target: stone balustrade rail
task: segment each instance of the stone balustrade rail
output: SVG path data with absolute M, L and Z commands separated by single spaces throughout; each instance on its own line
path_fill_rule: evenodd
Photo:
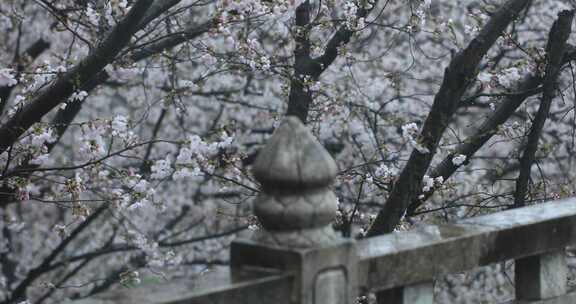
M 297 118 L 287 117 L 278 128 L 260 153 L 252 171 L 262 187 L 253 207 L 263 226 L 251 239 L 240 239 L 233 242 L 230 249 L 231 267 L 184 280 L 109 292 L 71 303 L 78 304 L 234 304 L 238 303 L 313 304 L 344 304 L 355 303 L 359 291 L 377 291 L 379 303 L 400 304 L 433 304 L 433 281 L 436 276 L 459 272 L 502 261 L 515 260 L 515 303 L 576 303 L 576 293 L 567 292 L 567 269 L 565 248 L 576 243 L 576 198 L 565 199 L 458 221 L 449 224 L 423 226 L 411 231 L 398 232 L 356 241 L 338 236 L 330 226 L 337 212 L 337 200 L 330 187 L 337 173 L 336 163 L 309 131 Z

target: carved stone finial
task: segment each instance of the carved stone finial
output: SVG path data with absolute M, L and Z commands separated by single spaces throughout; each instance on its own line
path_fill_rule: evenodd
M 329 188 L 337 173 L 336 164 L 330 155 L 298 118 L 289 116 L 281 124 L 274 133 L 267 144 L 260 152 L 255 162 L 253 170 L 255 176 L 262 186 L 262 191 L 254 202 L 254 210 L 265 230 L 256 235 L 257 241 L 283 246 L 309 247 L 331 243 L 338 238 L 330 225 L 335 216 L 337 209 L 337 201 L 335 196 Z

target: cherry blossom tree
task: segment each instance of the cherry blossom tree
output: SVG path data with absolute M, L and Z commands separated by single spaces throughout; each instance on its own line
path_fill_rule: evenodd
M 107 290 L 195 275 L 227 261 L 227 245 L 235 236 L 258 228 L 258 220 L 251 213 L 250 202 L 260 190 L 249 170 L 258 151 L 285 115 L 294 115 L 304 121 L 334 157 L 340 170 L 334 189 L 339 198 L 339 212 L 334 226 L 343 236 L 361 238 L 409 228 L 420 223 L 436 223 L 574 195 L 575 93 L 572 62 L 576 55 L 570 35 L 573 1 L 517 0 L 464 1 L 422 0 L 41 0 L 27 1 L 5 0 L 0 2 L 0 245 L 0 303 L 58 303 L 64 299 L 85 297 Z M 506 282 L 502 271 L 492 271 L 498 284 L 472 287 L 497 298 Z M 451 288 L 464 288 L 463 281 L 448 277 L 443 283 Z M 439 298 L 456 302 L 456 293 L 444 292 Z

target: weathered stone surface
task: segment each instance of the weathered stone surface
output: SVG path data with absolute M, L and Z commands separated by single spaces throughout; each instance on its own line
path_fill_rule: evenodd
M 328 269 L 318 274 L 314 287 L 314 304 L 348 304 L 348 298 L 347 289 L 342 287 L 347 285 L 347 281 L 346 272 L 342 269 Z
M 292 290 L 293 277 L 289 275 L 258 271 L 237 271 L 231 272 L 227 268 L 194 278 L 163 284 L 151 285 L 109 292 L 84 300 L 71 302 L 68 304 L 237 304 L 274 303 L 289 304 Z
M 538 300 L 552 298 L 565 294 L 567 289 L 567 277 L 568 271 L 565 252 L 563 250 L 544 254 L 522 258 L 515 261 L 515 287 L 517 300 Z
M 538 297 L 549 297 L 541 300 L 519 294 L 520 299 L 512 303 L 566 304 L 576 303 L 576 293 L 564 294 L 565 266 L 563 248 L 576 243 L 576 199 L 567 199 L 464 220 L 449 225 L 427 226 L 412 231 L 395 233 L 358 242 L 359 257 L 356 253 L 356 245 L 353 241 L 340 240 L 330 241 L 323 246 L 283 247 L 284 239 L 261 243 L 257 240 L 235 241 L 231 251 L 233 269 L 270 268 L 286 274 L 250 271 L 216 272 L 205 277 L 149 287 L 110 292 L 88 300 L 73 302 L 77 304 L 96 304 L 141 303 L 145 304 L 208 303 L 287 303 L 323 304 L 345 296 L 351 304 L 358 286 L 379 290 L 388 290 L 389 295 L 408 303 L 430 303 L 430 284 L 421 282 L 429 281 L 436 275 L 458 272 L 505 260 L 518 259 L 518 287 L 527 290 Z M 295 231 L 281 231 L 270 235 L 294 238 Z M 361 282 L 356 281 L 357 266 L 361 272 Z M 302 230 L 296 233 L 308 237 L 308 231 Z M 295 237 L 300 240 L 305 237 Z
M 576 199 L 571 198 L 497 213 L 479 217 L 462 220 L 450 225 L 430 226 L 420 230 L 396 233 L 362 240 L 358 242 L 358 247 L 360 260 L 359 271 L 360 284 L 376 290 L 392 288 L 432 279 L 436 275 L 454 273 L 497 262 L 535 255 L 554 250 L 560 250 L 576 241 Z
M 313 187 L 326 186 L 331 184 L 337 173 L 337 168 L 335 162 L 329 154 L 313 135 L 299 119 L 293 116 L 287 116 L 276 130 L 266 145 L 259 153 L 254 165 L 253 171 L 256 178 L 266 187 L 278 188 L 283 186 L 292 187 Z
M 341 239 L 331 244 L 321 247 L 295 248 L 288 248 L 269 245 L 252 240 L 240 240 L 233 242 L 231 249 L 232 266 L 268 268 L 283 270 L 294 274 L 296 278 L 294 288 L 293 300 L 295 304 L 354 303 L 357 292 L 357 267 L 358 263 L 354 241 Z M 322 298 L 331 299 L 339 298 L 338 302 L 318 302 L 318 292 L 322 293 Z M 316 289 L 324 283 L 330 284 L 320 290 Z
M 264 193 L 260 194 L 254 202 L 255 212 L 266 229 L 275 231 L 280 230 L 296 230 L 306 228 L 323 227 L 332 221 L 337 211 L 335 194 L 327 189 L 322 189 L 318 191 L 311 191 L 304 193 L 286 194 L 268 194 Z
M 572 304 L 576 303 L 576 292 L 569 292 L 569 293 L 556 297 L 548 299 L 542 300 L 526 301 L 528 300 L 514 300 L 507 302 L 501 304 Z
M 287 231 L 274 231 L 272 232 L 264 230 L 256 231 L 252 234 L 252 238 L 259 243 L 286 248 L 304 248 L 329 246 L 343 239 L 335 234 L 332 227 L 327 226 L 321 228 L 303 229 Z
M 297 117 L 287 117 L 276 130 L 265 147 L 260 152 L 253 169 L 255 177 L 262 184 L 262 191 L 253 203 L 254 214 L 258 217 L 264 229 L 255 235 L 255 239 L 260 243 L 288 247 L 300 247 L 323 246 L 339 239 L 330 227 L 337 211 L 337 199 L 329 187 L 336 175 L 337 171 L 336 164 L 329 154 Z
M 377 297 L 379 304 L 434 304 L 433 281 L 429 281 L 411 285 L 385 290 L 379 293 Z

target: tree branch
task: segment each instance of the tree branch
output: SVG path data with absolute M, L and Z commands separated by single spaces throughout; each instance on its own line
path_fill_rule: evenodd
M 147 10 L 145 15 L 139 23 L 138 28 L 143 28 L 166 11 L 181 2 L 181 0 L 154 0 L 154 3 L 151 4 Z
M 532 165 L 534 162 L 539 140 L 546 120 L 548 117 L 552 101 L 555 95 L 557 79 L 562 65 L 562 60 L 564 56 L 566 42 L 570 35 L 574 16 L 574 11 L 563 11 L 558 14 L 558 18 L 550 30 L 547 48 L 546 68 L 543 83 L 543 92 L 539 108 L 529 133 L 526 146 L 523 154 L 520 160 L 520 171 L 516 183 L 516 188 L 514 196 L 514 208 L 525 206 L 525 200 L 528 189 L 528 183 L 530 178 Z
M 2 304 L 6 304 L 17 303 L 25 300 L 27 288 L 39 277 L 44 273 L 50 269 L 50 265 L 59 254 L 83 231 L 107 209 L 107 206 L 103 206 L 99 208 L 77 227 L 72 231 L 70 235 L 65 238 L 48 256 L 44 258 L 40 265 L 29 271 L 24 279 L 17 286 L 6 301 L 2 302 Z
M 314 60 L 319 64 L 320 68 L 318 72 L 318 76 L 326 70 L 334 61 L 338 55 L 338 49 L 343 46 L 349 43 L 351 38 L 356 31 L 350 29 L 345 25 L 339 28 L 328 42 L 322 55 Z M 368 9 L 363 7 L 359 8 L 357 14 L 356 19 L 364 18 L 370 13 L 373 8 L 377 6 L 378 2 L 377 1 Z
M 28 103 L 10 119 L 6 123 L 0 127 L 0 153 L 3 153 L 9 147 L 14 144 L 25 131 L 36 122 L 40 121 L 42 117 L 58 105 L 62 100 L 66 100 L 76 89 L 94 77 L 98 73 L 103 70 L 106 65 L 114 60 L 115 56 L 128 44 L 133 34 L 138 30 L 138 26 L 148 8 L 151 4 L 153 0 L 138 0 L 133 6 L 127 16 L 118 23 L 100 45 L 87 57 L 69 71 L 59 78 L 48 88 L 42 91 L 38 96 Z
M 331 65 L 338 55 L 338 49 L 342 46 L 348 44 L 352 36 L 356 31 L 349 29 L 347 25 L 341 26 L 327 44 L 323 55 L 315 59 L 310 57 L 309 25 L 310 21 L 310 13 L 311 7 L 308 0 L 299 6 L 296 11 L 296 24 L 298 28 L 296 35 L 296 47 L 294 53 L 295 57 L 294 72 L 291 82 L 288 104 L 287 115 L 293 115 L 298 117 L 302 122 L 306 123 L 309 109 L 313 102 L 312 94 L 307 87 L 306 81 L 317 81 L 323 72 Z M 358 8 L 356 19 L 365 18 L 378 3 L 376 0 L 369 8 L 363 7 Z
M 179 33 L 175 33 L 167 37 L 161 39 L 149 45 L 143 47 L 133 52 L 130 58 L 134 62 L 142 60 L 156 54 L 162 53 L 164 51 L 172 48 L 178 45 L 187 41 L 192 40 L 209 31 L 216 24 L 216 20 L 213 19 L 199 25 L 193 25 L 189 26 L 183 31 Z
M 460 166 L 455 165 L 452 161 L 454 155 L 460 154 L 466 156 L 466 159 L 470 159 L 481 147 L 497 133 L 499 126 L 506 122 L 515 112 L 518 108 L 542 83 L 543 79 L 537 75 L 529 74 L 519 81 L 516 87 L 518 92 L 523 92 L 523 94 L 507 96 L 488 119 L 487 118 L 473 135 L 466 139 L 461 144 L 457 146 L 454 153 L 447 156 L 435 167 L 429 175 L 433 178 L 442 176 L 444 181 L 448 180 L 456 171 Z M 407 215 L 413 215 L 418 207 L 420 206 L 434 193 L 435 189 L 434 188 L 423 194 L 424 198 L 418 199 L 416 195 L 407 211 Z M 571 61 L 576 60 L 576 47 L 567 44 L 565 48 L 566 50 L 563 58 L 562 65 L 568 64 Z M 422 193 L 419 190 L 418 194 Z
M 509 0 L 493 15 L 487 24 L 483 27 L 478 36 L 474 38 L 464 50 L 456 54 L 445 71 L 443 83 L 435 97 L 430 113 L 424 123 L 418 142 L 427 149 L 429 153 L 422 153 L 416 150 L 412 152 L 408 162 L 395 182 L 392 190 L 385 204 L 378 214 L 368 231 L 366 236 L 372 236 L 392 232 L 401 219 L 406 209 L 412 200 L 415 194 L 421 191 L 422 179 L 427 170 L 436 151 L 439 142 L 465 91 L 475 78 L 478 65 L 491 46 L 530 0 Z

